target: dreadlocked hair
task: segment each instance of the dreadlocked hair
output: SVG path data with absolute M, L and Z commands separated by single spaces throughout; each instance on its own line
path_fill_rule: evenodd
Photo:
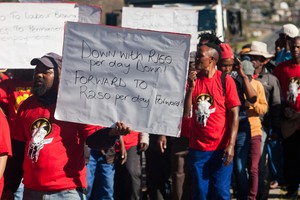
M 220 37 L 216 36 L 216 32 L 214 31 L 210 32 L 204 32 L 198 35 L 199 42 L 198 45 L 202 44 L 201 43 L 201 41 L 206 40 L 209 42 L 207 43 L 213 43 L 217 45 L 219 45 L 223 42 L 219 39 L 221 36 Z

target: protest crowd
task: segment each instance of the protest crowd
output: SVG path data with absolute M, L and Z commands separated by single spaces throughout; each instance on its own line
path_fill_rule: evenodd
M 138 132 L 122 121 L 118 121 L 111 127 L 62 121 L 55 118 L 55 112 L 63 60 L 62 56 L 55 53 L 44 52 L 42 57 L 33 58 L 29 64 L 35 69 L 2 69 L 0 76 L 0 196 L 1 200 L 40 200 L 44 199 L 97 200 L 187 200 L 218 199 L 259 200 L 268 199 L 269 191 L 276 188 L 285 189 L 284 199 L 297 199 L 300 180 L 300 95 L 300 38 L 298 28 L 292 24 L 285 24 L 280 29 L 275 45 L 274 53 L 269 53 L 265 42 L 255 41 L 244 45 L 238 52 L 234 52 L 229 43 L 222 42 L 214 32 L 206 32 L 199 35 L 199 40 L 196 52 L 190 52 L 188 72 L 182 118 L 180 137 L 174 137 L 152 133 Z

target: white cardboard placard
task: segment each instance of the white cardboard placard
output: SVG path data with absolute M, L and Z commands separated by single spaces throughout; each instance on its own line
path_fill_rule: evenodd
M 55 118 L 60 120 L 90 124 L 96 124 L 110 127 L 117 121 L 123 121 L 134 130 L 156 134 L 178 136 L 180 131 L 182 117 L 187 74 L 190 43 L 190 35 L 158 32 L 80 23 L 68 22 L 66 26 L 64 42 L 62 70 Z
M 31 59 L 42 56 L 49 52 L 54 52 L 61 55 L 62 51 L 64 28 L 64 23 L 67 21 L 76 21 L 81 20 L 90 23 L 89 16 L 83 16 L 90 13 L 91 20 L 95 20 L 100 9 L 94 10 L 90 6 L 84 5 L 79 9 L 80 5 L 73 3 L 0 3 L 0 48 L 2 53 L 0 61 L 0 68 L 33 68 L 30 64 Z M 100 23 L 100 18 L 99 18 L 96 23 Z M 79 17 L 80 12 L 82 16 Z
M 191 35 L 191 40 L 190 51 L 196 51 L 196 47 L 198 42 L 198 11 L 195 9 L 173 8 L 152 8 L 130 7 L 123 7 L 122 12 L 122 27 L 125 27 L 139 29 L 144 29 L 160 31 L 189 34 Z

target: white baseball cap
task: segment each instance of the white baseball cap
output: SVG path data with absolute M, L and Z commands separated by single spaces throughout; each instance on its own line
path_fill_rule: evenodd
M 299 29 L 293 24 L 286 24 L 284 25 L 283 25 L 281 29 L 280 29 L 278 33 L 280 34 L 284 34 L 290 37 L 291 38 L 293 38 L 299 35 Z

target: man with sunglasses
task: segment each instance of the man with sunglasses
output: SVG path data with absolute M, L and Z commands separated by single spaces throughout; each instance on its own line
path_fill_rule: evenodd
M 257 199 L 263 199 L 263 196 L 266 197 L 268 193 L 268 188 L 264 188 L 264 177 L 266 158 L 266 154 L 268 154 L 268 159 L 271 182 L 270 183 L 270 189 L 276 188 L 279 184 L 283 184 L 282 165 L 282 152 L 281 141 L 282 139 L 280 127 L 281 100 L 280 89 L 280 85 L 278 79 L 268 71 L 266 66 L 267 64 L 273 56 L 272 54 L 268 53 L 267 48 L 267 44 L 259 41 L 253 41 L 250 48 L 250 51 L 245 54 L 249 56 L 255 70 L 253 77 L 258 80 L 263 84 L 267 101 L 269 106 L 269 110 L 262 118 L 263 134 L 262 147 L 263 151 L 260 159 L 259 174 L 259 185 Z
M 186 127 L 181 132 L 187 131 L 190 135 L 190 148 L 189 153 L 192 181 L 193 186 L 192 199 L 230 199 L 230 187 L 232 168 L 232 160 L 234 156 L 234 149 L 236 137 L 238 129 L 238 114 L 240 102 L 234 81 L 229 75 L 226 75 L 226 95 L 223 95 L 221 76 L 222 72 L 216 69 L 216 65 L 221 55 L 221 50 L 217 45 L 210 43 L 199 44 L 195 59 L 195 70 L 189 71 L 187 92 L 184 105 L 184 114 L 182 127 Z M 193 114 L 190 119 L 190 112 L 192 108 Z

